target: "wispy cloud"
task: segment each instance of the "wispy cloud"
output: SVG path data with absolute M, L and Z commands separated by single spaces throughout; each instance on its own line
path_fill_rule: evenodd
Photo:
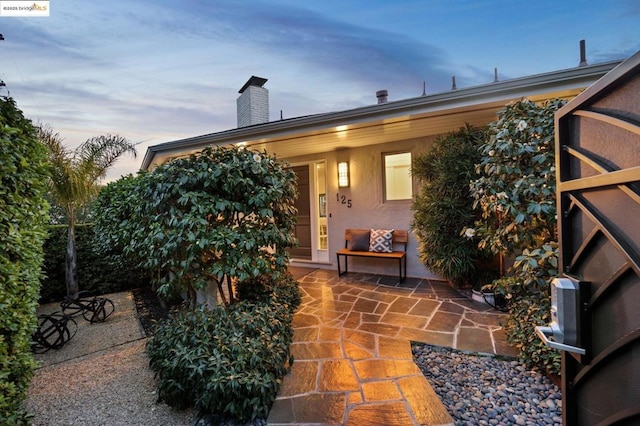
M 417 91 L 423 79 L 428 78 L 442 83 L 443 89 L 451 72 L 446 70 L 447 54 L 435 45 L 382 29 L 374 29 L 344 22 L 301 7 L 280 6 L 276 7 L 269 3 L 255 2 L 249 7 L 232 2 L 197 3 L 187 2 L 175 12 L 174 19 L 137 17 L 136 22 L 140 25 L 146 25 L 150 30 L 174 37 L 173 43 L 181 43 L 180 39 L 203 41 L 201 55 L 215 56 L 220 49 L 229 54 L 229 49 L 236 49 L 231 57 L 217 57 L 222 61 L 235 62 L 244 58 L 247 62 L 257 59 L 257 63 L 272 61 L 268 69 L 280 68 L 280 73 L 288 72 L 302 74 L 311 82 L 318 74 L 329 75 L 341 81 L 377 87 L 392 85 L 402 91 Z
M 391 101 L 421 95 L 424 80 L 429 94 L 450 90 L 452 74 L 457 76 L 458 88 L 475 85 L 493 80 L 493 67 L 498 66 L 500 80 L 577 65 L 577 45 L 579 38 L 588 38 L 589 63 L 625 58 L 640 48 L 637 32 L 640 10 L 637 1 L 591 2 L 584 0 L 551 1 L 501 0 L 489 7 L 482 1 L 419 0 L 398 2 L 354 0 L 349 2 L 330 0 L 306 4 L 295 0 L 212 1 L 182 0 L 88 2 L 76 0 L 52 3 L 51 17 L 40 19 L 0 19 L 1 31 L 7 40 L 0 42 L 0 75 L 27 116 L 49 123 L 73 145 L 102 133 L 118 133 L 133 140 L 154 143 L 234 128 L 237 91 L 252 74 L 268 78 L 272 119 L 278 119 L 281 109 L 285 118 L 323 112 L 348 109 L 376 102 L 375 90 L 388 89 Z

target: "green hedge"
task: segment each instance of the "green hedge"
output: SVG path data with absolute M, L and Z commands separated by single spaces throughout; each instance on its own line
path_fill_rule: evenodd
M 89 224 L 76 225 L 76 244 L 78 264 L 78 274 L 80 290 L 90 291 L 96 294 L 103 294 L 127 290 L 149 285 L 149 277 L 143 272 L 135 268 L 119 255 L 106 255 L 98 254 L 94 249 L 94 236 L 93 225 Z M 67 242 L 67 225 L 51 225 L 49 229 L 49 235 L 45 243 L 45 256 L 43 270 L 45 276 L 43 280 L 40 295 L 40 302 L 43 303 L 62 300 L 66 296 L 65 273 L 65 257 Z
M 300 294 L 297 281 L 289 275 L 272 286 L 272 291 L 267 294 L 264 286 L 256 292 L 252 292 L 251 297 L 227 307 L 219 306 L 211 310 L 202 308 L 191 311 L 184 311 L 164 322 L 157 330 L 147 347 L 151 368 L 156 372 L 160 399 L 177 408 L 192 406 L 223 419 L 233 419 L 244 422 L 258 418 L 266 418 L 277 393 L 282 378 L 286 373 L 286 364 L 293 362 L 289 349 L 293 336 L 291 325 L 294 311 L 300 304 Z
M 39 143 L 33 126 L 16 106 L 12 98 L 0 98 L 0 420 L 3 425 L 27 424 L 27 416 L 22 407 L 35 365 L 31 351 L 31 336 L 36 326 L 36 310 L 43 255 L 42 246 L 44 241 L 48 207 L 43 194 L 46 175 L 46 152 L 44 146 Z

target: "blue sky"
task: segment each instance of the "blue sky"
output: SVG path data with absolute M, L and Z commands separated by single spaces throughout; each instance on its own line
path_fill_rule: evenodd
M 297 0 L 232 1 L 113 0 L 106 2 L 66 0 L 50 0 L 50 17 L 34 18 L 0 17 L 0 77 L 26 116 L 37 123 L 47 123 L 73 148 L 89 137 L 112 133 L 140 142 L 137 159 L 122 159 L 108 176 L 112 179 L 137 170 L 148 146 L 171 140 L 236 128 L 236 99 L 240 88 L 252 74 L 268 79 L 271 119 L 279 119 L 281 109 L 285 118 L 353 108 L 376 103 L 375 91 L 387 88 L 390 101 L 420 96 L 424 80 L 429 94 L 449 90 L 453 74 L 459 88 L 491 82 L 495 66 L 501 80 L 574 67 L 579 63 L 579 41 L 585 38 L 589 64 L 627 58 L 640 49 L 640 2 L 636 0 L 496 0 L 434 0 L 412 1 L 390 0 L 329 0 L 305 2 Z

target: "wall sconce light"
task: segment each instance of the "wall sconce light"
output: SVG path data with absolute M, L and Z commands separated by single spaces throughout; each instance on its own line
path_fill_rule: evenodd
M 340 188 L 349 187 L 349 163 L 347 162 L 339 162 L 338 165 L 338 185 Z

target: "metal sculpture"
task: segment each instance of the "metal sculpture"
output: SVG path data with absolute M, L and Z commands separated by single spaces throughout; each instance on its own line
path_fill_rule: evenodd
M 62 312 L 57 311 L 51 314 L 38 315 L 38 325 L 36 331 L 32 336 L 32 349 L 34 353 L 44 353 L 52 349 L 59 349 L 63 346 L 76 334 L 77 328 L 77 324 L 74 318 L 81 315 L 85 320 L 91 323 L 104 322 L 115 310 L 114 304 L 110 299 L 103 297 L 91 297 L 89 292 L 80 292 L 77 298 L 66 297 L 60 304 Z

